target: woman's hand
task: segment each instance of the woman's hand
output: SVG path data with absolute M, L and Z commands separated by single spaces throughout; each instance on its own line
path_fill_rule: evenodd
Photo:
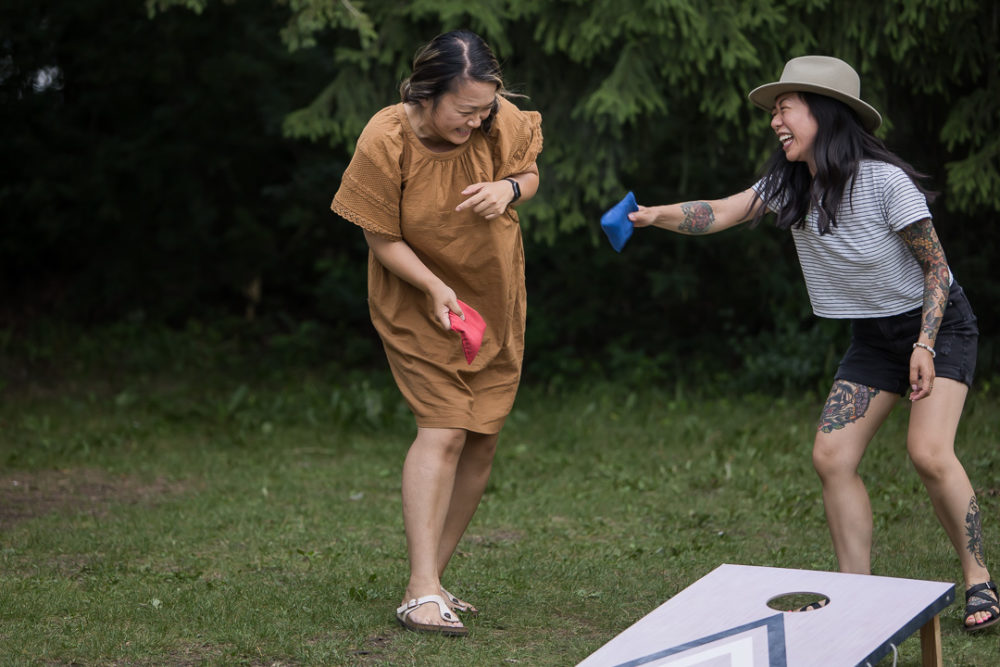
M 445 330 L 451 330 L 451 324 L 449 316 L 449 312 L 454 312 L 464 320 L 464 315 L 458 303 L 456 294 L 452 289 L 442 282 L 438 281 L 435 285 L 431 287 L 427 293 L 431 303 L 432 312 L 434 316 L 441 324 Z
M 455 292 L 431 271 L 427 267 L 417 256 L 405 241 L 388 239 L 364 230 L 365 237 L 376 259 L 390 271 L 403 280 L 424 292 L 430 302 L 431 316 L 440 323 L 445 330 L 451 330 L 449 311 L 454 312 L 464 319 L 464 315 L 458 303 Z
M 632 223 L 634 227 L 640 228 L 654 225 L 657 221 L 660 207 L 649 207 L 638 205 L 638 210 L 628 214 L 628 218 Z
M 469 209 L 488 220 L 491 220 L 505 213 L 507 206 L 515 199 L 512 184 L 505 180 L 493 182 L 482 182 L 473 184 L 465 188 L 460 194 L 469 197 L 455 208 L 456 212 Z
M 927 397 L 932 393 L 935 376 L 935 368 L 932 354 L 925 348 L 917 346 L 913 349 L 910 360 L 909 377 L 911 388 L 910 401 L 917 401 Z

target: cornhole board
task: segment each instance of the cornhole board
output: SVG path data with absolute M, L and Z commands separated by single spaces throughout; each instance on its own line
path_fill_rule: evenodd
M 938 614 L 954 601 L 954 585 L 950 583 L 842 573 L 723 564 L 668 600 L 579 663 L 578 667 L 778 667 L 874 665 L 920 628 L 924 667 L 943 665 Z M 768 602 L 778 597 L 798 593 L 817 593 L 830 599 L 824 608 L 803 612 L 783 612 L 768 607 Z

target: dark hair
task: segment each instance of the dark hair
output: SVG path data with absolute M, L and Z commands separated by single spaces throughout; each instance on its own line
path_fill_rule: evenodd
M 855 112 L 838 100 L 818 93 L 798 92 L 818 124 L 813 146 L 816 175 L 811 177 L 807 163 L 788 161 L 780 146 L 764 165 L 762 179 L 762 190 L 757 196 L 763 203 L 753 216 L 753 224 L 757 224 L 763 218 L 772 202 L 779 204 L 776 225 L 783 229 L 804 227 L 807 214 L 812 206 L 818 211 L 818 228 L 821 235 L 830 232 L 837 224 L 836 216 L 844 200 L 844 191 L 849 181 L 857 174 L 861 160 L 867 159 L 885 162 L 902 169 L 928 201 L 932 202 L 937 194 L 923 187 L 919 181 L 928 178 L 889 150 L 883 142 L 864 128 Z M 853 193 L 848 193 L 849 204 Z
M 404 80 L 400 86 L 400 95 L 403 102 L 414 103 L 430 99 L 435 105 L 442 94 L 454 89 L 456 83 L 462 80 L 479 81 L 496 85 L 498 94 L 505 94 L 500 65 L 492 51 L 482 38 L 469 30 L 457 30 L 439 35 L 418 50 L 414 57 L 411 76 Z M 489 133 L 498 107 L 495 101 L 489 115 L 481 126 L 484 132 Z

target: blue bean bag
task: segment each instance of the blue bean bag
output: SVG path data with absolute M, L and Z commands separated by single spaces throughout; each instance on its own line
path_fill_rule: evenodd
M 633 193 L 629 191 L 623 199 L 601 216 L 601 226 L 615 251 L 621 252 L 633 232 L 633 223 L 627 218 L 628 213 L 637 211 L 638 207 Z

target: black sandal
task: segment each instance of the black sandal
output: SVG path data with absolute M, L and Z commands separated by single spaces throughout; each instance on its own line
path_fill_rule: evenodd
M 992 580 L 971 586 L 965 592 L 966 605 L 963 624 L 966 631 L 977 631 L 991 626 L 1000 621 L 1000 602 L 997 595 L 997 586 Z M 965 625 L 965 619 L 979 612 L 987 612 L 991 617 L 987 620 L 974 625 Z
M 793 611 L 800 612 L 812 611 L 820 609 L 824 607 L 831 601 L 827 597 L 823 597 L 811 603 L 801 607 Z

